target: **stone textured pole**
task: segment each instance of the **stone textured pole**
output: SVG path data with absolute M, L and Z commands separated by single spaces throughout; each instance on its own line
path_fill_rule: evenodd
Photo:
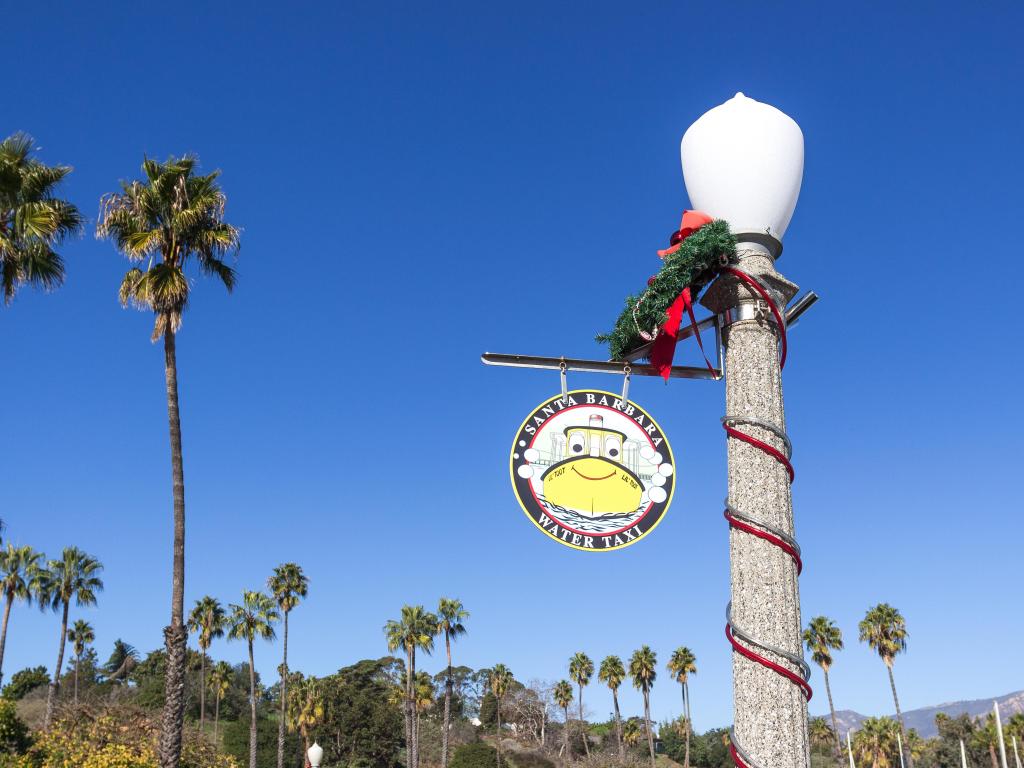
M 759 420 L 786 429 L 777 335 L 772 317 L 762 301 L 734 276 L 722 275 L 710 287 L 702 303 L 716 315 L 740 307 L 739 317 L 751 316 L 728 325 L 725 331 L 726 416 Z M 757 768 L 807 768 L 810 762 L 806 702 L 801 689 L 775 671 L 733 653 L 734 725 L 736 740 Z M 731 591 L 733 624 L 758 639 L 802 658 L 801 619 L 796 567 L 789 555 L 771 543 L 733 528 L 730 533 Z M 728 439 L 728 501 L 737 511 L 759 518 L 792 536 L 794 529 L 790 483 L 784 466 L 761 450 L 736 439 Z M 750 242 L 738 243 L 739 269 L 763 283 L 781 311 L 799 289 L 777 272 L 768 247 Z M 737 428 L 785 453 L 785 442 L 769 430 L 747 423 L 737 423 Z M 756 646 L 754 651 L 799 674 L 790 660 Z

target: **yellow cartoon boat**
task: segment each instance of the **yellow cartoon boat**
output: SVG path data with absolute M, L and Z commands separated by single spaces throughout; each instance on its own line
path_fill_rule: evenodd
M 550 466 L 542 476 L 544 498 L 551 504 L 591 515 L 633 512 L 638 508 L 644 488 L 639 477 L 622 462 L 625 434 L 617 430 L 604 428 L 602 415 L 590 415 L 588 426 L 569 426 L 563 430 L 566 440 L 565 458 Z

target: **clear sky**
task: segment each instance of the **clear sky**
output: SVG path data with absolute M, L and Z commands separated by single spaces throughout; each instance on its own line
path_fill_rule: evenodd
M 728 587 L 727 532 L 720 510 L 726 482 L 721 383 L 634 380 L 630 395 L 653 413 L 673 440 L 680 476 L 673 506 L 659 528 L 638 545 L 603 556 L 576 552 L 547 540 L 518 509 L 506 473 L 511 438 L 531 408 L 558 389 L 558 374 L 484 368 L 482 351 L 601 357 L 592 335 L 611 326 L 626 294 L 644 284 L 687 202 L 678 163 L 678 140 L 693 119 L 741 90 L 794 116 L 806 136 L 806 174 L 779 269 L 823 299 L 792 334 L 784 387 L 796 469 L 795 514 L 806 565 L 801 582 L 804 615 L 829 614 L 847 635 L 831 681 L 837 706 L 871 714 L 892 710 L 883 664 L 856 640 L 856 624 L 870 604 L 891 601 L 908 619 L 909 650 L 894 669 L 904 708 L 1024 689 L 1020 661 L 1021 431 L 1022 314 L 1014 301 L 1022 198 L 1020 4 L 659 3 L 511 4 L 489 9 L 478 3 L 179 4 L 110 3 L 70 10 L 60 4 L 4 3 L 2 133 L 30 131 L 44 160 L 76 166 L 65 190 L 91 220 L 87 236 L 66 245 L 67 285 L 52 296 L 25 292 L 0 312 L 0 511 L 10 540 L 54 553 L 74 543 L 104 561 L 106 586 L 98 608 L 72 612 L 93 622 L 102 659 L 118 636 L 146 651 L 160 646 L 169 606 L 171 503 L 162 350 L 150 343 L 151 317 L 118 307 L 115 293 L 126 263 L 92 234 L 100 195 L 138 174 L 143 157 L 193 152 L 222 173 L 230 221 L 244 228 L 236 293 L 199 282 L 178 341 L 188 510 L 187 601 L 208 593 L 233 602 L 287 559 L 301 563 L 311 578 L 310 598 L 292 614 L 291 665 L 317 675 L 386 651 L 381 626 L 405 604 L 457 595 L 473 614 L 455 660 L 476 667 L 505 662 L 521 680 L 562 678 L 572 652 L 626 655 L 648 642 L 663 661 L 681 643 L 697 652 L 699 672 L 691 687 L 695 724 L 701 730 L 731 721 L 730 652 L 721 630 Z M 55 661 L 59 617 L 15 608 L 3 671 Z M 657 718 L 679 714 L 679 691 L 662 669 L 652 699 Z M 281 647 L 260 644 L 255 655 L 262 675 L 273 676 Z M 569 385 L 620 388 L 619 378 L 577 375 Z M 598 717 L 611 710 L 607 693 L 593 686 L 587 704 Z M 216 642 L 213 655 L 241 662 L 243 647 Z M 623 710 L 638 712 L 640 698 L 630 689 Z

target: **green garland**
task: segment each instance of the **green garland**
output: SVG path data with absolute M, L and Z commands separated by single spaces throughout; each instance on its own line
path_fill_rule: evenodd
M 691 286 L 694 297 L 714 275 L 713 269 L 719 265 L 720 257 L 735 258 L 736 241 L 725 220 L 716 220 L 701 227 L 680 243 L 676 249 L 665 256 L 662 267 L 639 297 L 631 295 L 626 300 L 626 305 L 611 332 L 596 336 L 597 342 L 610 344 L 611 359 L 622 360 L 631 351 L 648 342 L 641 335 L 641 329 L 649 334 L 663 325 L 667 318 L 667 311 L 685 287 Z

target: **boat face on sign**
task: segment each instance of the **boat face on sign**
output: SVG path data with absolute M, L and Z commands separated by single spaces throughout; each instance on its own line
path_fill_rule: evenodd
M 591 420 L 590 426 L 570 427 L 565 429 L 567 458 L 550 466 L 542 477 L 544 498 L 551 504 L 592 515 L 633 512 L 640 505 L 643 488 L 641 481 L 633 472 L 621 463 L 624 436 L 621 432 L 603 428 L 599 417 Z

